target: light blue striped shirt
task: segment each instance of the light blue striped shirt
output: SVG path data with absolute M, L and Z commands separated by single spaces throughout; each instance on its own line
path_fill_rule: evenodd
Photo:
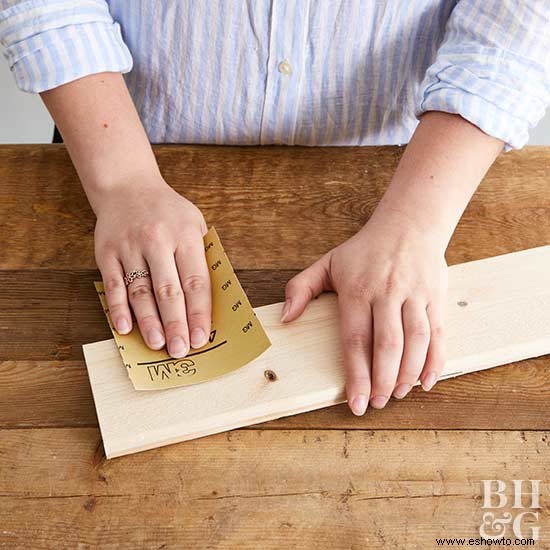
M 504 140 L 506 150 L 522 147 L 550 102 L 550 0 L 34 0 L 0 0 L 0 42 L 20 90 L 41 92 L 90 74 L 106 71 L 122 72 L 151 142 L 242 144 L 340 145 L 398 144 L 408 142 L 423 111 L 436 110 L 459 114 L 488 134 Z

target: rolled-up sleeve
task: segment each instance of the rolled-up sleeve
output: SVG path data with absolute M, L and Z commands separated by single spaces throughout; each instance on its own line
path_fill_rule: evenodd
M 488 134 L 504 141 L 506 150 L 522 148 L 528 140 L 530 130 L 543 118 L 546 108 L 550 103 L 550 0 L 459 0 L 451 13 L 446 26 L 444 39 L 420 86 L 421 96 L 415 113 L 418 118 L 423 112 L 435 110 L 458 114 L 472 123 Z
M 120 25 L 113 20 L 106 1 L 100 0 L 28 0 L 24 1 L 0 0 L 0 41 L 17 85 L 23 91 L 36 93 L 44 91 L 87 75 L 106 71 L 126 73 L 132 69 L 132 55 L 123 41 Z

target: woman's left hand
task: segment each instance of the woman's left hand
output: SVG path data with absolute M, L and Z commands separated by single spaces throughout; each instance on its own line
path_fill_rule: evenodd
M 306 269 L 288 281 L 285 291 L 286 301 L 281 321 L 290 322 L 301 315 L 309 301 L 324 291 L 335 291 L 338 295 L 340 330 L 346 379 L 346 394 L 350 408 L 357 415 L 363 415 L 368 404 L 375 408 L 383 408 L 390 397 L 403 398 L 420 378 L 423 389 L 428 390 L 434 385 L 444 366 L 444 302 L 447 289 L 447 266 L 444 255 L 445 247 L 437 237 L 407 226 L 406 220 L 393 213 L 381 213 L 379 208 L 364 227 L 352 237 L 327 253 Z

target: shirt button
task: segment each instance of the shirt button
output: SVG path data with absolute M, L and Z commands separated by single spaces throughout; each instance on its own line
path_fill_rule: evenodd
M 280 73 L 287 75 L 290 75 L 292 72 L 292 67 L 288 61 L 284 60 L 278 65 L 278 69 Z

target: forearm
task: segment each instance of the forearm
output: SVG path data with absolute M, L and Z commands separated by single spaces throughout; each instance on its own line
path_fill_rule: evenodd
M 391 221 L 395 230 L 404 232 L 417 231 L 433 239 L 445 249 L 464 210 L 483 177 L 503 147 L 503 142 L 486 134 L 458 115 L 435 111 L 425 113 L 404 153 L 388 188 L 373 216 Z
M 158 176 L 158 169 L 155 158 L 140 120 L 121 74 L 112 72 L 106 72 L 87 76 L 42 93 L 41 96 L 61 133 L 86 193 L 93 207 L 97 198 L 111 188 L 131 181 L 135 176 L 144 174 Z

